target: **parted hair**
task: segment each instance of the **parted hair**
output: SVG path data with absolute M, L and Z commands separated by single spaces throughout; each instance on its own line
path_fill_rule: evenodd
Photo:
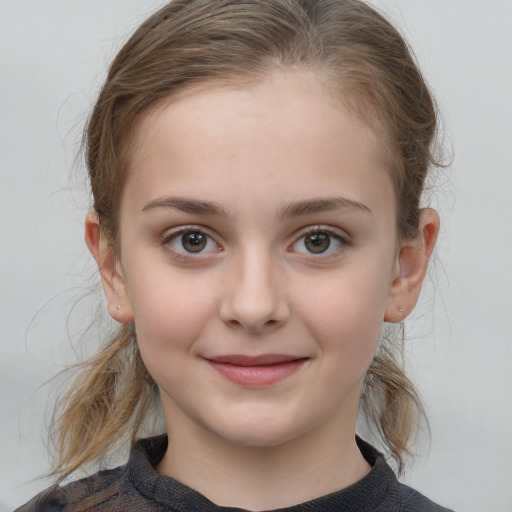
M 396 197 L 398 242 L 417 236 L 420 216 L 420 202 L 429 168 L 436 163 L 431 150 L 436 136 L 437 116 L 433 98 L 404 39 L 385 17 L 364 2 L 357 0 L 174 0 L 147 19 L 135 32 L 115 57 L 84 131 L 83 148 L 93 196 L 93 205 L 100 219 L 100 228 L 111 244 L 114 254 L 118 254 L 118 233 L 120 201 L 134 147 L 134 129 L 149 112 L 191 90 L 212 83 L 251 83 L 263 79 L 276 69 L 299 68 L 314 70 L 330 90 L 339 96 L 347 107 L 380 134 L 388 159 Z M 60 481 L 81 467 L 99 461 L 122 439 L 135 441 L 146 419 L 154 409 L 158 391 L 140 356 L 134 324 L 124 324 L 94 357 L 80 363 L 75 383 L 58 403 L 54 416 L 53 429 L 56 456 L 53 473 Z M 418 425 L 426 419 L 418 393 L 404 371 L 401 361 L 401 340 L 384 338 L 363 382 L 360 413 L 372 427 L 400 471 L 411 452 L 411 441 Z

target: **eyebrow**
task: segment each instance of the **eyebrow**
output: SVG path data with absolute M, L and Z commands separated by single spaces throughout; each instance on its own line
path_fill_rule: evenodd
M 280 219 L 329 211 L 340 210 L 359 212 L 372 213 L 369 207 L 357 201 L 342 197 L 330 197 L 326 198 L 319 198 L 295 202 L 286 205 L 279 211 L 278 218 Z
M 163 208 L 173 208 L 187 213 L 208 215 L 214 215 L 223 217 L 227 217 L 227 213 L 221 206 L 216 203 L 207 201 L 177 197 L 169 197 L 165 198 L 160 198 L 150 202 L 143 207 L 141 211 L 145 212 Z
M 321 212 L 340 210 L 370 213 L 372 213 L 370 209 L 364 204 L 357 201 L 342 197 L 330 197 L 326 198 L 319 198 L 289 203 L 279 210 L 277 217 L 281 220 L 287 218 L 313 214 Z M 228 217 L 227 212 L 218 203 L 207 201 L 178 197 L 157 198 L 145 205 L 142 209 L 143 212 L 153 211 L 161 208 L 166 209 L 170 208 L 179 210 L 188 213 L 203 215 L 213 215 L 223 217 Z

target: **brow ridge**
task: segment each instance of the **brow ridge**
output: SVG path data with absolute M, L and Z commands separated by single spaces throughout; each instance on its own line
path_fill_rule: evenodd
M 214 202 L 193 199 L 180 197 L 166 197 L 164 198 L 158 198 L 150 202 L 143 207 L 141 211 L 146 212 L 156 210 L 162 208 L 164 209 L 169 208 L 180 210 L 187 213 L 198 214 L 207 214 L 225 217 L 228 216 L 226 212 L 221 206 Z
M 278 212 L 277 217 L 281 220 L 287 218 L 313 214 L 333 210 L 342 210 L 371 213 L 371 209 L 362 203 L 348 198 L 340 197 L 328 197 L 326 198 L 317 198 L 294 202 L 288 204 L 282 207 Z M 142 209 L 143 213 L 159 209 L 173 208 L 188 213 L 203 215 L 214 215 L 223 217 L 227 217 L 227 212 L 217 203 L 208 201 L 179 197 L 165 197 L 156 199 L 146 204 Z
M 372 213 L 369 207 L 357 201 L 348 198 L 340 197 L 329 197 L 325 198 L 316 198 L 308 200 L 293 202 L 285 206 L 279 211 L 278 216 L 280 219 L 323 212 L 331 210 L 339 210 L 356 211 L 368 213 Z

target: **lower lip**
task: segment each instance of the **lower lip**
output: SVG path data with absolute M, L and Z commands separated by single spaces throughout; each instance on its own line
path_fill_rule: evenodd
M 243 366 L 217 362 L 213 361 L 208 361 L 210 365 L 224 377 L 237 384 L 245 386 L 266 386 L 274 384 L 283 380 L 296 372 L 306 361 L 306 359 L 300 359 L 271 365 L 253 366 Z

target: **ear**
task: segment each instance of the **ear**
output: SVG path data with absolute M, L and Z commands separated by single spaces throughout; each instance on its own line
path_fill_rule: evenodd
M 385 312 L 384 321 L 392 323 L 397 323 L 403 320 L 413 309 L 416 304 L 427 269 L 430 258 L 439 232 L 440 222 L 437 212 L 432 209 L 424 209 L 421 213 L 420 225 L 417 238 L 405 242 L 401 249 L 394 267 L 393 276 Z
M 91 253 L 95 259 L 98 265 L 105 295 L 109 314 L 117 321 L 123 323 L 128 323 L 133 321 L 133 314 L 122 269 L 119 261 L 116 257 L 111 245 L 101 231 L 98 214 L 93 210 L 88 213 L 85 222 L 85 241 Z

